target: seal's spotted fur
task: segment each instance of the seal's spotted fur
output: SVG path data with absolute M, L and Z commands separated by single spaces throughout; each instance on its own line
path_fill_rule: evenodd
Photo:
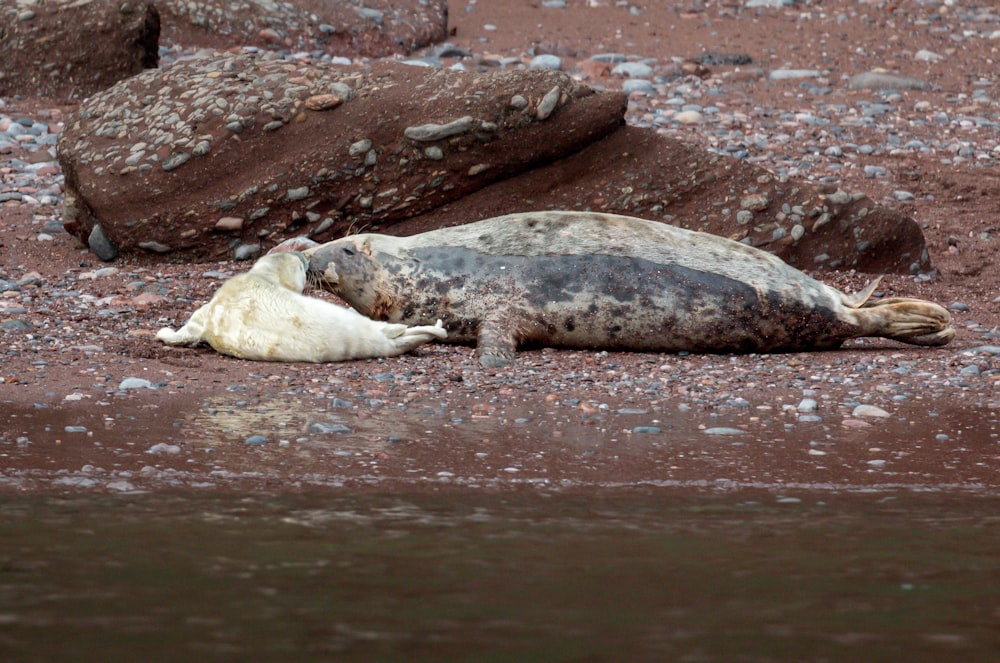
M 365 234 L 348 237 L 308 250 L 312 277 L 363 313 L 378 319 L 417 325 L 443 319 L 451 342 L 478 344 L 481 365 L 504 365 L 518 348 L 527 345 L 642 351 L 750 352 L 795 351 L 834 348 L 850 337 L 883 336 L 918 345 L 942 345 L 953 337 L 948 311 L 928 301 L 898 298 L 868 301 L 875 284 L 853 297 L 812 278 L 770 254 L 721 237 L 620 215 L 552 211 L 515 214 L 407 237 Z

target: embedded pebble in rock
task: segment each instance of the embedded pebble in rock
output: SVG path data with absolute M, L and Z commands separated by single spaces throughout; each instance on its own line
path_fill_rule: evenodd
M 747 432 L 741 429 L 728 427 L 711 427 L 703 430 L 703 434 L 722 436 L 743 435 Z
M 538 105 L 536 113 L 536 118 L 541 121 L 547 119 L 557 107 L 559 103 L 562 91 L 557 85 L 545 93 Z
M 226 216 L 219 219 L 214 226 L 217 230 L 226 231 L 238 230 L 242 229 L 244 223 L 244 219 L 237 217 L 230 217 Z
M 444 124 L 430 124 L 408 127 L 403 132 L 405 137 L 415 141 L 425 142 L 441 140 L 466 133 L 479 126 L 479 122 L 471 116 L 465 116 Z
M 259 446 L 264 445 L 268 443 L 268 439 L 262 435 L 256 434 L 248 437 L 244 440 L 244 444 L 251 446 Z
M 598 93 L 576 83 L 564 73 L 548 70 L 501 71 L 474 75 L 456 71 L 430 70 L 385 61 L 346 67 L 251 53 L 205 55 L 141 74 L 87 100 L 59 136 L 59 159 L 69 184 L 62 218 L 66 229 L 81 238 L 91 236 L 93 249 L 104 260 L 143 249 L 170 257 L 249 259 L 259 254 L 247 247 L 272 246 L 294 235 L 335 237 L 358 225 L 397 222 L 435 208 L 497 180 L 563 156 L 619 127 L 626 100 L 620 93 Z M 307 101 L 330 93 L 344 101 L 330 110 L 310 111 Z M 483 168 L 497 152 L 504 154 L 502 167 Z M 219 218 L 244 219 L 238 228 L 234 222 L 217 229 Z M 521 98 L 524 112 L 509 112 Z M 479 98 L 472 108 L 465 100 Z

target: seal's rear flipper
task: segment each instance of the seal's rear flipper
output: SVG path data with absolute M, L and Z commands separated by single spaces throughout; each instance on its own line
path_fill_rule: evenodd
M 866 304 L 883 278 L 882 276 L 878 276 L 877 278 L 862 290 L 851 295 L 843 294 L 841 299 L 843 304 L 848 307 L 855 309 L 860 308 Z
M 951 317 L 947 310 L 936 304 L 924 300 L 908 298 L 887 298 L 866 303 L 861 308 L 853 311 L 859 325 L 865 330 L 863 335 L 889 338 L 909 344 L 925 346 L 937 346 L 944 345 L 951 341 L 956 331 L 950 327 Z

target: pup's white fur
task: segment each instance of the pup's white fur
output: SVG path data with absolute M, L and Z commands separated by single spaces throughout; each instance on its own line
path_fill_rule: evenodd
M 296 252 L 269 254 L 257 261 L 250 270 L 225 282 L 208 303 L 200 307 L 185 325 L 176 331 L 166 327 L 159 330 L 156 339 L 171 345 L 195 344 L 204 341 L 220 353 L 251 360 L 322 362 L 399 355 L 434 339 L 443 339 L 447 336 L 440 320 L 433 326 L 410 326 L 374 321 L 353 310 L 300 294 L 305 286 L 308 262 L 303 254 Z

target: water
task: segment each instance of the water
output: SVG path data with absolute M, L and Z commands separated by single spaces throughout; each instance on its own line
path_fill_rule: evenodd
M 851 404 L 825 406 L 808 419 L 768 401 L 707 410 L 650 400 L 643 407 L 460 398 L 350 407 L 327 398 L 274 399 L 243 393 L 166 399 L 145 391 L 139 396 L 25 406 L 7 402 L 0 442 L 0 662 L 45 661 L 736 661 L 994 661 L 1000 648 L 1000 426 L 995 409 L 919 400 L 892 402 L 892 417 L 859 422 Z M 250 435 L 263 435 L 266 445 L 245 444 Z
M 813 496 L 782 502 L 766 492 L 706 496 L 664 489 L 551 494 L 535 490 L 451 491 L 387 494 L 373 491 L 284 493 L 202 492 L 0 498 L 0 658 L 4 661 L 246 661 L 328 660 L 345 661 L 626 661 L 988 661 L 1000 648 L 1000 499 L 895 493 Z

